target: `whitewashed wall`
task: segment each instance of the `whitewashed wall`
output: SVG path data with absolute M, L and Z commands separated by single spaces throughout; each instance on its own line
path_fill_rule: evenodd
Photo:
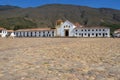
M 76 37 L 110 37 L 110 29 L 108 28 L 76 28 L 76 26 L 67 20 L 65 22 L 60 25 L 56 27 L 56 31 L 54 28 L 54 30 L 50 30 L 40 31 L 42 30 L 38 31 L 40 30 L 34 31 L 16 31 L 15 34 L 17 37 L 52 37 L 57 36 L 64 37 L 65 35 L 65 30 L 68 30 L 69 31 L 69 35 L 67 36 L 71 37 L 75 36 Z
M 74 35 L 74 31 L 73 31 L 75 27 L 72 23 L 67 20 L 67 22 L 66 20 L 63 24 L 62 23 L 58 29 L 57 27 L 57 34 L 56 32 L 57 35 L 55 36 L 60 36 L 64 37 L 65 35 L 65 30 L 69 30 L 69 36 L 73 36 Z
M 93 28 L 88 29 L 90 28 L 86 29 L 88 28 L 76 28 L 78 29 L 74 29 L 74 36 L 79 37 L 110 37 L 110 29 L 108 28 L 95 28 L 97 29 Z
M 54 32 L 55 34 L 54 30 L 50 30 L 48 31 L 15 31 L 16 38 L 17 37 L 54 37 L 55 36 Z
M 6 31 L 5 29 L 1 31 L 0 34 L 1 37 L 6 37 L 7 33 L 7 29 Z

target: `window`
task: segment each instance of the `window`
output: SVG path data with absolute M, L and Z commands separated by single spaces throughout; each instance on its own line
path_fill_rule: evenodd
M 43 37 L 45 37 L 45 34 L 43 34 Z
M 2 32 L 4 33 L 4 29 Z
M 96 31 L 98 31 L 97 28 Z
M 77 33 L 77 30 L 76 31 Z
M 86 28 L 85 31 L 87 31 Z
M 16 36 L 18 36 L 18 33 L 15 33 Z
M 94 31 L 94 29 L 91 30 Z
M 45 36 L 45 32 L 43 30 L 43 38 Z
M 83 30 L 84 29 L 80 30 L 83 31 Z
M 106 35 L 108 35 L 107 32 Z
M 83 33 L 81 34 L 82 36 L 83 38 Z
M 47 37 L 49 37 L 49 34 L 47 34 Z
M 105 29 L 102 30 L 105 31 Z
M 98 33 L 96 33 L 96 37 L 98 37 Z
M 69 27 L 70 29 L 70 26 Z
M 81 35 L 80 32 L 79 35 Z
M 101 33 L 98 34 L 101 35 Z
M 101 31 L 101 29 L 98 30 Z
M 2 31 L 3 30 L 0 30 L 0 34 Z
M 41 33 L 42 32 L 39 32 L 39 37 Z
M 85 34 L 86 36 L 86 33 Z
M 54 36 L 54 31 L 52 31 L 52 35 Z
M 30 32 L 31 34 L 31 38 L 32 36 L 32 32 Z
M 76 34 L 77 36 L 77 33 Z
M 94 33 L 91 34 L 94 35 Z
M 90 33 L 88 33 L 88 37 L 90 37 Z
M 35 31 L 35 37 L 36 35 L 37 31 L 36 33 Z
M 87 30 L 90 31 L 90 29 Z
M 21 32 L 19 32 L 20 37 L 21 36 Z

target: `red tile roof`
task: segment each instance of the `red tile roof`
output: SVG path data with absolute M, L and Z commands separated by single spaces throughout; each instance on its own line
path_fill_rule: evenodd
M 30 29 L 20 29 L 15 31 L 46 31 L 53 30 L 55 29 L 47 28 L 34 28 Z
M 120 29 L 118 29 L 113 32 L 115 33 L 120 33 Z
M 14 30 L 7 30 L 7 32 L 14 32 Z
M 0 27 L 0 30 L 3 30 L 5 28 Z
M 100 26 L 95 26 L 91 27 L 85 26 L 80 26 L 75 28 L 76 29 L 106 29 L 107 28 L 108 30 L 108 27 Z
M 80 22 L 76 22 L 74 25 L 77 27 L 82 26 L 78 23 Z
M 118 30 L 114 30 L 116 31 L 120 31 L 120 29 L 116 29 Z

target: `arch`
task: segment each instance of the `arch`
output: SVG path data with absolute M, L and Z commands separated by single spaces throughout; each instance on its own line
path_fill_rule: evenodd
M 64 33 L 65 33 L 65 37 L 68 37 L 69 35 L 69 30 L 65 30 Z

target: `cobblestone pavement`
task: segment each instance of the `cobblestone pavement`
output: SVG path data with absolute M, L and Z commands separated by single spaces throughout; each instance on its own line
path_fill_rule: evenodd
M 13 39 L 7 38 L 0 38 L 0 80 L 120 80 L 120 38 L 114 38 L 116 39 L 110 38 L 17 38 Z

